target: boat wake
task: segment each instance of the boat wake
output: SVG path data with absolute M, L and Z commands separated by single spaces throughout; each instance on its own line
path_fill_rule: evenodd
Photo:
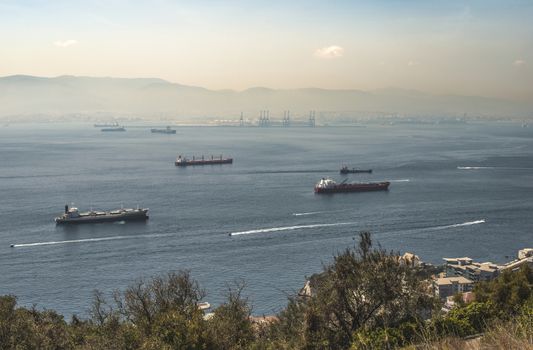
M 83 173 L 63 174 L 65 173 L 61 174 L 53 174 L 23 175 L 12 175 L 0 176 L 0 179 L 19 179 L 36 178 L 63 177 L 80 175 L 84 175 Z
M 482 219 L 478 220 L 467 222 L 456 224 L 442 226 L 438 226 L 429 228 L 429 229 L 434 230 L 440 230 L 452 228 L 468 226 L 480 224 L 482 224 L 486 222 L 485 219 Z
M 341 210 L 323 211 L 306 212 L 296 213 L 292 213 L 292 216 L 307 216 L 320 214 L 329 213 L 343 212 L 353 210 L 351 209 L 345 209 Z
M 484 166 L 458 166 L 457 169 L 460 170 L 485 170 L 489 169 L 500 170 L 533 170 L 533 168 L 531 167 L 504 167 Z
M 263 171 L 259 170 L 259 171 L 246 172 L 245 174 L 295 174 L 316 173 L 327 173 L 338 172 L 334 170 L 330 170 L 310 169 L 308 170 L 267 170 Z
M 293 216 L 303 216 L 314 215 L 323 213 L 327 213 L 324 211 L 317 211 L 313 212 L 309 212 L 297 213 L 292 213 Z
M 399 179 L 397 180 L 389 180 L 387 181 L 393 183 L 404 182 L 410 182 L 410 179 Z
M 131 239 L 146 238 L 152 238 L 169 236 L 171 234 L 154 234 L 150 235 L 146 235 L 126 236 L 118 236 L 104 237 L 74 240 L 54 241 L 40 242 L 30 243 L 12 244 L 11 247 L 14 248 L 31 247 L 44 246 L 66 244 L 81 243 L 98 242 L 102 241 L 121 240 Z
M 473 170 L 490 169 L 495 169 L 495 167 L 491 167 L 473 166 L 458 166 L 457 169 L 460 170 Z
M 251 230 L 247 231 L 233 232 L 229 234 L 231 236 L 244 235 L 260 233 L 266 233 L 284 231 L 289 231 L 294 230 L 314 228 L 329 227 L 337 226 L 350 225 L 355 224 L 355 222 L 341 222 L 343 223 L 321 224 L 299 225 L 294 226 L 278 227 Z

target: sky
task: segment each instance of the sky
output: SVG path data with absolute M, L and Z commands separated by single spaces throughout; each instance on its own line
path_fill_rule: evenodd
M 533 0 L 436 1 L 432 0 L 315 1 L 198 0 L 194 1 L 160 0 L 145 1 L 121 0 L 0 0 L 0 76 L 20 74 L 44 76 L 70 75 L 128 77 L 156 77 L 177 83 L 215 89 L 243 89 L 259 86 L 283 89 L 307 87 L 370 90 L 389 88 L 411 89 L 437 94 L 471 95 L 533 101 Z

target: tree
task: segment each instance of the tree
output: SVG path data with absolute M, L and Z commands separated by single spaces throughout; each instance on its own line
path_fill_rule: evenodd
M 68 326 L 62 316 L 51 310 L 39 311 L 35 308 L 28 309 L 24 308 L 16 308 L 16 298 L 13 296 L 4 296 L 0 298 L 0 349 L 72 349 L 73 345 L 70 341 Z
M 268 324 L 265 331 L 261 335 L 259 341 L 263 346 L 263 348 L 274 349 L 299 349 L 304 342 L 306 303 L 301 301 L 296 297 L 289 297 L 288 304 L 277 316 L 277 321 Z
M 198 303 L 204 298 L 205 293 L 191 276 L 189 271 L 180 271 L 177 273 L 172 272 L 162 277 L 154 277 L 151 281 L 139 280 L 128 288 L 122 295 L 119 294 L 115 295 L 115 300 L 120 311 L 123 316 L 149 335 L 152 327 L 158 315 L 173 311 L 181 313 L 188 317 L 201 314 L 198 308 Z
M 399 254 L 386 251 L 380 247 L 373 248 L 370 233 L 361 232 L 359 246 L 355 249 L 348 249 L 335 257 L 332 264 L 325 267 L 316 284 L 315 293 L 307 302 L 305 321 L 305 340 L 309 348 L 321 348 L 325 347 L 348 348 L 353 340 L 354 334 L 365 329 L 380 328 L 394 328 L 404 322 L 420 320 L 434 306 L 434 299 L 427 294 L 427 287 L 417 269 L 400 263 Z
M 13 331 L 13 327 L 16 316 L 15 315 L 16 299 L 13 295 L 0 296 L 0 349 L 8 349 L 12 343 Z
M 476 301 L 483 302 L 491 301 L 500 312 L 502 317 L 511 316 L 517 313 L 521 307 L 533 294 L 533 270 L 526 264 L 521 267 L 519 271 L 505 271 L 495 279 L 491 281 L 478 283 L 474 289 Z
M 242 296 L 245 285 L 243 282 L 237 282 L 234 287 L 228 286 L 227 301 L 215 309 L 213 317 L 209 320 L 208 325 L 212 340 L 216 349 L 248 349 L 254 338 L 254 332 L 250 318 L 251 314 L 251 309 L 246 298 Z

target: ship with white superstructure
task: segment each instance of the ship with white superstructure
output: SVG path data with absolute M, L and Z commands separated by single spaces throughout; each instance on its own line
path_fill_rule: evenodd
M 148 219 L 148 208 L 126 209 L 122 208 L 108 211 L 97 211 L 91 210 L 87 212 L 80 212 L 78 208 L 65 205 L 64 213 L 60 216 L 55 218 L 56 224 L 72 224 L 95 223 L 123 221 L 143 221 Z
M 346 180 L 340 183 L 337 182 L 329 178 L 323 178 L 314 186 L 314 192 L 318 194 L 331 193 L 361 192 L 376 191 L 387 191 L 391 182 L 380 182 L 358 183 L 346 183 Z

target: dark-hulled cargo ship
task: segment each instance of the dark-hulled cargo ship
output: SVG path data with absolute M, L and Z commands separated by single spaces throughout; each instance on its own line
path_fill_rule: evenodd
M 104 128 L 100 130 L 103 132 L 123 132 L 127 130 L 123 127 L 111 127 L 109 128 Z
M 120 127 L 118 126 L 120 125 L 116 122 L 112 122 L 114 123 L 108 123 L 94 124 L 94 127 L 101 128 Z
M 228 164 L 233 164 L 233 158 L 223 158 L 221 154 L 219 157 L 210 156 L 212 158 L 206 158 L 203 156 L 200 158 L 193 157 L 192 159 L 189 159 L 180 155 L 179 155 L 175 162 L 175 166 L 188 166 L 205 165 Z
M 78 208 L 73 207 L 69 208 L 69 206 L 65 204 L 65 210 L 63 215 L 55 218 L 56 224 L 72 224 L 95 223 L 123 221 L 143 221 L 149 218 L 147 214 L 149 209 L 145 208 L 129 209 L 119 209 L 108 211 L 99 211 L 79 212 Z
M 342 166 L 340 170 L 340 174 L 347 174 L 368 173 L 372 173 L 372 169 L 357 169 L 353 168 L 351 169 L 346 166 Z
M 162 129 L 153 128 L 151 129 L 151 133 L 171 134 L 176 134 L 176 130 L 170 128 L 172 127 L 168 126 L 166 128 Z
M 328 178 L 323 178 L 314 186 L 314 192 L 318 194 L 331 193 L 359 192 L 378 191 L 387 191 L 390 184 L 390 182 L 359 183 L 337 183 L 333 180 Z

